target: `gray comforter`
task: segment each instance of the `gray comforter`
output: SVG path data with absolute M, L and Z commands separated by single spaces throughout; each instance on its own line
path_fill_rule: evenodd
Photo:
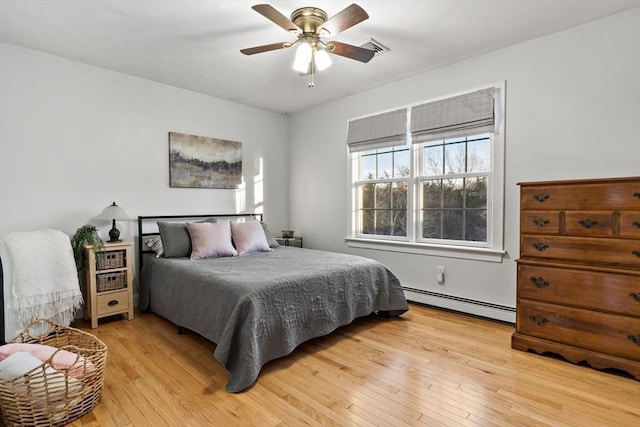
M 356 256 L 306 249 L 279 247 L 271 251 L 235 257 L 205 259 L 192 261 L 186 258 L 160 258 L 146 257 L 141 279 L 140 309 L 148 309 L 180 326 L 189 329 L 216 343 L 214 355 L 232 375 L 225 389 L 229 392 L 240 392 L 255 382 L 263 365 L 270 360 L 289 354 L 301 343 L 312 338 L 325 335 L 357 318 L 375 312 L 386 311 L 394 317 L 403 313 L 409 309 L 398 279 L 386 267 L 374 260 Z

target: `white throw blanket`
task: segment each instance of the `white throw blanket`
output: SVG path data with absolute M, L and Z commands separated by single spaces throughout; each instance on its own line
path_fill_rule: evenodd
M 64 325 L 69 325 L 84 301 L 80 289 L 74 256 L 69 236 L 57 230 L 39 230 L 30 232 L 14 232 L 0 236 L 9 251 L 12 268 L 12 277 L 4 277 L 4 280 L 10 280 L 13 295 L 5 295 L 5 307 L 13 312 L 14 316 L 24 328 L 35 318 L 46 318 Z

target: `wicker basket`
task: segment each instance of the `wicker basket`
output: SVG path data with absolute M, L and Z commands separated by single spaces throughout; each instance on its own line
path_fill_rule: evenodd
M 97 292 L 101 292 L 119 289 L 127 287 L 127 280 L 126 282 L 127 274 L 126 270 L 121 272 L 109 273 L 100 274 L 96 275 L 96 284 Z
M 106 345 L 96 337 L 81 330 L 57 324 L 47 320 L 39 319 L 32 322 L 13 342 L 18 343 L 35 343 L 51 346 L 58 349 L 46 362 L 21 376 L 10 380 L 0 380 L 0 416 L 3 425 L 36 426 L 60 426 L 65 425 L 81 417 L 92 410 L 99 402 L 103 388 L 103 375 L 106 363 L 107 351 Z M 60 370 L 53 368 L 52 359 L 61 349 L 69 351 L 81 356 L 72 368 Z M 32 336 L 31 329 L 44 329 L 49 331 L 45 336 Z
M 108 269 L 121 268 L 126 266 L 125 250 L 118 250 L 114 251 L 106 251 L 101 253 L 100 257 L 96 258 L 96 270 L 104 270 Z

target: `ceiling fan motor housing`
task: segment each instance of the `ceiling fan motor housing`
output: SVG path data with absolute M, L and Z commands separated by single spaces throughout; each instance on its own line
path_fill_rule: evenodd
M 299 27 L 305 33 L 315 33 L 317 28 L 322 24 L 327 21 L 328 17 L 326 13 L 322 9 L 311 7 L 304 7 L 295 10 L 291 15 L 291 21 Z

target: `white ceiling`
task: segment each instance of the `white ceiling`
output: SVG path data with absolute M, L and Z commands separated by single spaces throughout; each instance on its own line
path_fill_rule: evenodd
M 179 87 L 278 112 L 297 112 L 321 103 L 414 75 L 418 73 L 558 31 L 628 9 L 640 6 L 640 0 L 439 0 L 411 1 L 356 0 L 369 13 L 369 19 L 337 35 L 334 40 L 361 46 L 372 38 L 391 49 L 365 64 L 332 54 L 333 66 L 315 76 L 315 88 L 307 88 L 307 77 L 300 77 L 291 67 L 295 51 L 287 49 L 246 56 L 239 52 L 241 48 L 296 39 L 250 7 L 262 2 L 270 4 L 287 17 L 297 7 L 310 6 L 322 8 L 331 18 L 353 1 L 291 1 L 119 0 L 0 0 L 0 42 L 27 48 Z

